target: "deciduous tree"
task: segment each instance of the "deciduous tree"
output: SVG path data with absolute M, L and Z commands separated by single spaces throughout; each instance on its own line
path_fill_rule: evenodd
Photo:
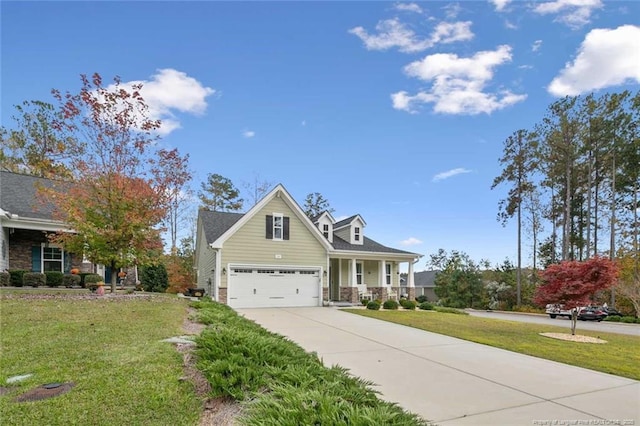
M 534 298 L 535 303 L 543 306 L 547 304 L 563 304 L 565 309 L 573 310 L 571 332 L 575 334 L 576 321 L 579 307 L 590 305 L 594 296 L 597 291 L 604 290 L 615 284 L 619 272 L 618 267 L 614 261 L 603 257 L 596 257 L 583 261 L 567 261 L 551 265 L 540 273 L 543 283 L 537 289 Z
M 52 239 L 62 244 L 72 252 L 81 253 L 93 262 L 109 266 L 113 271 L 136 264 L 144 265 L 158 261 L 162 246 L 160 225 L 170 204 L 169 189 L 179 184 L 177 177 L 187 166 L 176 151 L 157 147 L 154 131 L 160 127 L 160 121 L 148 119 L 148 107 L 140 93 L 141 85 L 134 85 L 130 88 L 123 87 L 117 77 L 111 86 L 104 86 L 100 75 L 94 74 L 91 79 L 83 75 L 80 93 L 52 91 L 59 105 L 60 120 L 59 126 L 62 131 L 81 144 L 82 150 L 74 160 L 74 180 L 42 191 L 47 200 L 55 205 L 56 217 L 68 224 L 73 232 L 60 232 Z M 115 292 L 117 274 L 112 274 L 111 287 Z

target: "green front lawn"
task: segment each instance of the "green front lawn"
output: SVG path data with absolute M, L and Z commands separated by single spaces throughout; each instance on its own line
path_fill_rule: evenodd
M 186 425 L 196 425 L 202 410 L 202 403 L 195 393 L 192 383 L 180 380 L 183 375 L 183 359 L 172 344 L 161 342 L 162 339 L 182 334 L 181 328 L 188 309 L 187 303 L 173 297 L 155 296 L 115 300 L 93 297 L 83 299 L 46 290 L 34 292 L 0 292 L 0 322 L 1 329 L 0 386 L 6 386 L 6 378 L 31 373 L 31 378 L 10 387 L 10 392 L 0 396 L 0 419 L 2 424 L 21 425 Z M 76 385 L 70 392 L 47 400 L 17 403 L 11 402 L 15 397 L 41 385 L 55 382 L 72 382 Z
M 347 312 L 409 326 L 419 329 L 538 357 L 633 379 L 640 381 L 640 337 L 594 331 L 581 330 L 578 322 L 576 334 L 600 338 L 606 340 L 607 344 L 595 344 L 571 342 L 540 336 L 542 332 L 563 333 L 570 333 L 569 326 L 563 327 L 533 324 L 428 311 L 377 311 L 357 309 L 345 309 Z

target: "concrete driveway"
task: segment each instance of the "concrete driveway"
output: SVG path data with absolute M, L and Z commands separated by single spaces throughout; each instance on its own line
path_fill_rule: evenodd
M 326 365 L 338 364 L 349 369 L 352 374 L 377 383 L 382 397 L 440 425 L 640 425 L 640 382 L 507 351 L 408 327 L 346 313 L 334 308 L 269 308 L 263 309 L 238 309 L 239 313 L 271 331 L 286 336 L 307 350 L 317 352 Z M 586 345 L 576 356 L 597 356 L 597 345 Z

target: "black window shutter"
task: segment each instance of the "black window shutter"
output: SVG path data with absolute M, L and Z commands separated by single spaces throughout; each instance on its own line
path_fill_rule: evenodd
M 290 236 L 289 228 L 290 218 L 288 217 L 283 217 L 283 239 L 285 240 L 289 240 L 289 234 Z
M 271 215 L 267 215 L 266 218 L 266 239 L 273 239 L 273 216 Z

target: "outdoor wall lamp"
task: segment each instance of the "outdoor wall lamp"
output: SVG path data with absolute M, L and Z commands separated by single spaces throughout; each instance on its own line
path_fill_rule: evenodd
M 225 275 L 226 275 L 226 268 L 223 268 L 222 270 L 222 274 Z

